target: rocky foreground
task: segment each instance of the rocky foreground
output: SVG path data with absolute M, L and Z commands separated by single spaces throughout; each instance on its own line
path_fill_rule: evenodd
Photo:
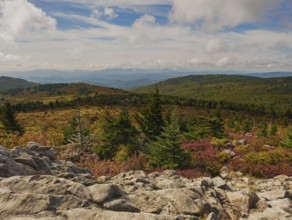
M 32 142 L 25 148 L 17 147 L 9 151 L 0 145 L 0 219 L 44 219 L 48 220 L 79 219 L 89 220 L 111 219 L 124 220 L 132 219 L 163 219 L 167 220 L 176 219 L 206 219 L 210 220 L 221 219 L 277 220 L 292 219 L 292 177 L 281 175 L 269 180 L 257 180 L 245 177 L 241 177 L 242 173 L 234 173 L 230 171 L 226 167 L 222 169 L 221 177 L 209 178 L 187 179 L 180 176 L 174 171 L 168 170 L 161 173 L 152 173 L 148 175 L 141 171 L 133 171 L 120 174 L 112 178 L 104 176 L 95 180 L 88 169 L 79 168 L 70 162 L 56 160 L 55 155 L 51 149 Z

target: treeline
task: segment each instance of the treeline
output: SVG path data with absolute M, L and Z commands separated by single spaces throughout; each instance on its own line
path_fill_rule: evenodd
M 129 94 L 125 95 L 117 94 L 110 95 L 100 94 L 96 94 L 93 96 L 88 95 L 81 97 L 77 97 L 71 100 L 67 101 L 60 100 L 52 101 L 46 104 L 41 101 L 36 101 L 24 103 L 19 103 L 14 105 L 14 108 L 18 111 L 26 112 L 28 111 L 41 109 L 70 108 L 79 106 L 90 105 L 123 105 L 126 103 L 132 105 L 143 105 L 147 103 L 147 95 L 143 94 Z M 262 115 L 267 115 L 292 118 L 292 114 L 289 109 L 286 111 L 281 113 L 274 110 L 272 107 L 269 109 L 262 105 L 248 104 L 244 104 L 236 103 L 225 101 L 210 101 L 199 99 L 182 98 L 178 97 L 170 96 L 162 96 L 161 101 L 162 104 L 166 105 L 187 106 L 206 109 L 213 109 L 230 110 L 240 112 L 244 112 L 249 114 Z
M 34 87 L 22 88 L 11 89 L 2 91 L 0 91 L 0 95 L 8 95 L 14 97 L 20 95 L 24 95 L 25 92 L 27 92 L 31 94 L 35 94 L 39 92 L 48 92 L 50 96 L 51 95 L 61 95 L 63 92 L 57 89 L 60 89 L 68 87 L 69 84 L 65 83 L 60 83 L 58 84 L 47 84 L 39 85 Z

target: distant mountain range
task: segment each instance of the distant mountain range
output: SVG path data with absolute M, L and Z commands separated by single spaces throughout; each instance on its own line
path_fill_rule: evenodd
M 27 81 L 22 79 L 8 77 L 2 76 L 0 78 L 0 91 L 11 89 L 20 88 L 24 88 L 33 87 L 39 84 L 36 83 Z
M 171 78 L 180 77 L 190 75 L 222 74 L 228 74 L 243 75 L 254 76 L 264 78 L 283 77 L 292 76 L 292 72 L 279 72 L 257 73 L 245 73 L 238 71 L 192 71 L 188 70 L 152 69 L 125 69 L 117 68 L 115 69 L 108 69 L 96 71 L 74 70 L 70 71 L 50 70 L 36 70 L 21 72 L 0 73 L 0 75 L 4 75 L 14 77 L 21 78 L 29 81 L 41 83 L 65 83 L 82 82 L 87 83 L 93 85 L 97 85 L 116 88 L 131 89 L 140 86 L 149 85 Z

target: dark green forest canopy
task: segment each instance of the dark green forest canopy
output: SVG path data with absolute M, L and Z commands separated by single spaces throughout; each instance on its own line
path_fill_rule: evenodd
M 268 78 L 262 78 L 246 76 L 230 75 L 191 75 L 189 76 L 169 79 L 151 86 L 140 87 L 134 90 L 135 92 L 144 93 L 151 91 L 158 85 L 161 94 L 171 95 L 183 97 L 218 101 L 222 100 L 230 102 L 246 104 L 264 105 L 268 109 L 272 107 L 276 110 L 279 109 L 291 110 L 292 104 L 292 77 Z

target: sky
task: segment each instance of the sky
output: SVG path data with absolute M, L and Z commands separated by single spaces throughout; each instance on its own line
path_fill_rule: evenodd
M 0 72 L 22 71 L 36 69 L 81 70 L 98 70 L 110 68 L 172 69 L 205 70 L 234 70 L 250 72 L 292 71 L 292 0 L 139 0 L 0 0 Z

